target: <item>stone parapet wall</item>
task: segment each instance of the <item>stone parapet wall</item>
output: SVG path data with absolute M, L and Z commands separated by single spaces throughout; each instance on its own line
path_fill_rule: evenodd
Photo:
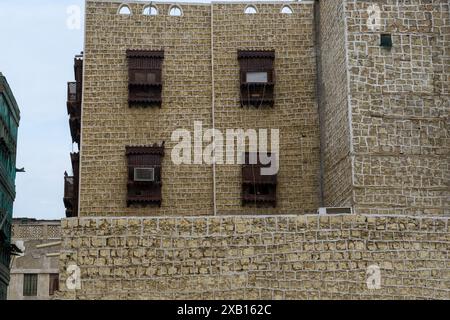
M 19 240 L 32 240 L 55 239 L 60 239 L 61 235 L 60 220 L 50 221 L 28 221 L 26 220 L 22 222 L 18 219 L 13 222 L 12 228 L 12 238 Z
M 428 298 L 450 299 L 450 276 L 449 255 L 450 231 L 449 218 L 401 216 L 353 215 L 320 216 L 315 215 L 284 215 L 280 216 L 233 216 L 94 218 L 71 218 L 62 221 L 63 246 L 60 259 L 60 298 L 79 299 L 360 299 Z M 72 263 L 81 268 L 81 290 L 66 290 L 67 268 Z M 369 290 L 366 283 L 368 267 L 373 265 L 380 267 L 381 288 Z

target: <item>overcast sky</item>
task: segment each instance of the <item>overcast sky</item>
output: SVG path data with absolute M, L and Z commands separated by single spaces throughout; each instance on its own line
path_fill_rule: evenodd
M 45 219 L 60 218 L 64 216 L 63 195 L 63 172 L 71 168 L 69 153 L 72 149 L 66 106 L 67 81 L 73 80 L 73 57 L 82 50 L 83 33 L 82 29 L 69 29 L 66 23 L 69 16 L 66 12 L 69 5 L 77 5 L 82 8 L 84 0 L 20 0 L 0 0 L 0 70 L 6 77 L 21 110 L 17 159 L 17 168 L 25 167 L 27 173 L 18 173 L 16 181 L 17 196 L 14 206 L 14 217 L 31 217 Z
M 17 158 L 17 168 L 25 167 L 26 173 L 18 173 L 16 180 L 17 197 L 14 206 L 14 217 L 28 217 L 42 219 L 57 219 L 65 216 L 63 201 L 63 175 L 65 170 L 71 173 L 70 153 L 72 148 L 66 105 L 67 93 L 67 81 L 74 81 L 73 66 L 73 56 L 83 50 L 83 16 L 79 28 L 68 27 L 74 16 L 67 10 L 73 6 L 78 6 L 84 13 L 84 0 L 0 0 L 0 70 L 8 80 L 21 112 Z M 203 0 L 195 0 L 192 2 L 210 2 Z

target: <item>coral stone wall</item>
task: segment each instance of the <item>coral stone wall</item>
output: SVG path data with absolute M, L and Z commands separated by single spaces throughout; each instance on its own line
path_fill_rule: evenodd
M 63 249 L 60 258 L 61 291 L 58 298 L 79 299 L 320 299 L 380 299 L 417 298 L 450 299 L 449 218 L 423 218 L 407 216 L 346 215 L 328 216 L 309 215 L 282 216 L 254 216 L 127 218 L 71 218 L 62 220 Z M 81 268 L 81 290 L 68 290 L 66 286 L 67 268 L 72 263 Z M 377 265 L 380 271 L 380 289 L 367 289 L 367 267 Z
M 171 159 L 171 150 L 175 144 L 171 139 L 172 132 L 179 128 L 193 129 L 194 121 L 202 121 L 205 127 L 211 127 L 210 7 L 203 5 L 191 5 L 183 7 L 183 17 L 168 16 L 169 4 L 156 4 L 160 12 L 159 16 L 146 16 L 142 14 L 145 3 L 129 3 L 133 15 L 117 15 L 120 2 L 104 1 L 86 1 L 86 32 L 85 36 L 81 158 L 80 163 L 80 215 L 121 215 L 206 214 L 212 212 L 212 168 L 208 165 L 174 165 Z M 163 207 L 126 208 L 127 173 L 125 145 L 148 145 L 166 142 L 166 152 L 162 162 L 162 189 Z M 163 81 L 162 98 L 162 107 L 141 108 L 128 106 L 128 69 L 126 57 L 126 49 L 164 50 L 165 57 L 162 72 Z
M 353 205 L 356 212 L 382 214 L 448 215 L 450 208 L 450 137 L 449 133 L 450 89 L 450 10 L 448 0 L 400 0 L 363 1 L 357 0 L 319 1 L 316 18 L 319 59 L 319 101 L 321 113 L 324 204 L 328 206 L 340 204 Z M 380 34 L 391 34 L 394 46 L 390 49 L 380 47 Z M 379 24 L 374 24 L 378 12 Z
M 319 127 L 315 88 L 316 76 L 316 59 L 314 41 L 314 7 L 312 3 L 290 3 L 293 14 L 281 14 L 282 3 L 273 3 L 267 4 L 259 3 L 255 5 L 258 10 L 258 14 L 243 14 L 246 4 L 213 4 L 214 65 L 215 81 L 215 118 L 216 128 L 224 132 L 228 129 L 241 128 L 245 130 L 252 129 L 279 129 L 280 139 L 279 151 L 280 167 L 278 174 L 277 199 L 277 208 L 256 208 L 241 207 L 241 166 L 231 165 L 217 165 L 216 173 L 217 209 L 220 214 L 288 213 L 315 212 L 319 204 Z M 237 50 L 275 50 L 275 56 L 275 102 L 273 108 L 241 107 L 239 88 L 239 66 L 237 58 Z
M 357 211 L 367 213 L 422 214 L 435 215 L 450 214 L 450 129 L 449 124 L 450 98 L 450 7 L 448 0 L 400 0 L 365 1 L 347 0 L 345 10 L 347 25 L 347 38 L 352 116 L 352 142 L 354 150 L 354 203 Z M 381 26 L 373 31 L 368 24 L 369 13 L 367 9 L 374 3 L 380 7 Z M 393 46 L 391 50 L 380 47 L 380 33 L 392 34 Z
M 280 169 L 278 179 L 277 208 L 242 208 L 241 203 L 241 166 L 217 164 L 216 169 L 217 209 L 219 214 L 241 213 L 248 214 L 314 212 L 319 205 L 319 135 L 315 85 L 316 74 L 313 23 L 313 4 L 309 2 L 291 4 L 294 14 L 280 14 L 282 4 L 255 4 L 259 13 L 251 15 L 244 14 L 245 4 L 181 4 L 183 17 L 168 16 L 170 4 L 155 3 L 160 13 L 156 16 L 143 16 L 142 12 L 146 3 L 128 3 L 133 15 L 117 15 L 120 2 L 89 0 L 86 6 L 86 41 L 84 53 L 84 89 L 82 123 L 80 216 L 112 215 L 204 215 L 213 213 L 213 168 L 207 164 L 174 165 L 171 159 L 171 152 L 176 143 L 171 141 L 172 132 L 179 128 L 194 131 L 194 121 L 202 121 L 204 130 L 212 128 L 213 109 L 212 88 L 212 67 L 214 61 L 214 114 L 216 126 L 224 135 L 226 129 L 280 129 Z M 125 146 L 150 144 L 166 141 L 166 153 L 162 165 L 162 207 L 126 208 L 126 171 Z M 275 70 L 276 76 L 274 108 L 242 108 L 240 104 L 238 49 L 275 50 Z M 162 108 L 129 108 L 127 101 L 128 82 L 126 49 L 164 50 Z
M 345 5 L 343 1 L 318 1 L 315 10 L 316 40 L 318 56 L 318 99 L 320 111 L 321 144 L 323 203 L 327 206 L 352 206 L 353 197 L 351 147 L 350 142 L 350 124 L 348 92 L 346 37 L 345 28 Z

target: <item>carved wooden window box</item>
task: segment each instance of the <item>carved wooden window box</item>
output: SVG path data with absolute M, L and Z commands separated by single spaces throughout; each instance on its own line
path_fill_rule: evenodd
M 277 182 L 277 175 L 261 175 L 261 169 L 270 166 L 270 164 L 266 165 L 261 164 L 259 157 L 259 154 L 256 163 L 251 163 L 250 158 L 250 153 L 245 153 L 245 161 L 242 167 L 242 204 L 245 205 L 268 206 L 276 207 L 277 200 L 276 196 Z
M 238 58 L 240 66 L 240 97 L 242 106 L 252 106 L 256 107 L 267 106 L 273 107 L 274 103 L 274 88 L 275 84 L 274 75 L 274 67 L 275 51 L 250 51 L 238 50 Z
M 63 199 L 66 210 L 66 217 L 74 217 L 78 215 L 78 198 L 79 176 L 79 153 L 70 153 L 73 171 L 73 176 L 68 176 L 67 172 L 65 173 L 64 180 L 64 197 Z
M 83 55 L 77 55 L 74 60 L 75 82 L 68 82 L 67 93 L 67 111 L 70 117 L 69 124 L 73 142 L 80 143 L 80 127 L 81 121 L 82 95 L 82 82 L 83 60 Z
M 81 115 L 81 97 L 77 88 L 79 87 L 77 83 L 75 82 L 68 82 L 67 99 L 67 110 L 68 114 L 72 117 L 80 117 Z
M 162 100 L 162 65 L 164 57 L 164 51 L 127 50 L 128 68 L 129 80 L 128 84 L 129 96 L 128 101 L 130 106 L 161 106 Z
M 74 177 L 72 176 L 68 176 L 66 172 L 65 174 L 64 181 L 64 195 L 63 199 L 64 205 L 66 209 L 66 217 L 73 217 L 75 213 L 75 199 L 74 188 L 75 190 Z
M 69 119 L 69 125 L 72 138 L 72 141 L 77 143 L 78 145 L 80 144 L 81 126 L 81 119 L 78 115 L 77 117 L 71 116 Z
M 164 154 L 164 144 L 160 145 L 161 146 L 155 144 L 152 146 L 126 146 L 126 152 L 128 169 L 127 188 L 127 206 L 138 205 L 142 206 L 155 205 L 161 206 L 162 199 L 161 186 L 161 177 L 162 171 L 161 165 Z

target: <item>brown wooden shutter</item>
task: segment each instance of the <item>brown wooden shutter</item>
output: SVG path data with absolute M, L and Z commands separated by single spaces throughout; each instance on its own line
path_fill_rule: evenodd
M 240 66 L 240 91 L 241 105 L 258 107 L 266 105 L 267 106 L 273 107 L 274 103 L 274 88 L 275 84 L 274 69 L 275 51 L 252 51 L 238 50 L 238 58 Z M 253 74 L 253 78 L 249 76 Z
M 128 68 L 129 82 L 128 80 L 129 99 L 128 97 L 129 106 L 161 106 L 162 100 L 162 65 L 164 57 L 164 51 L 133 50 L 127 50 Z
M 162 165 L 162 158 L 164 155 L 164 142 L 162 145 L 144 146 L 127 146 L 126 150 L 128 174 L 127 185 L 127 206 L 136 205 L 146 206 L 149 205 L 161 205 L 162 201 L 161 187 Z M 137 170 L 151 170 L 153 173 L 153 177 L 152 181 L 144 181 L 136 179 L 136 174 Z
M 257 163 L 250 163 L 250 153 L 246 152 L 245 155 L 245 161 L 242 167 L 242 205 L 250 205 L 263 206 L 268 205 L 276 207 L 277 200 L 276 195 L 277 179 L 277 175 L 261 175 L 261 168 L 270 166 L 268 165 L 262 165 L 259 160 L 259 153 L 257 156 Z

